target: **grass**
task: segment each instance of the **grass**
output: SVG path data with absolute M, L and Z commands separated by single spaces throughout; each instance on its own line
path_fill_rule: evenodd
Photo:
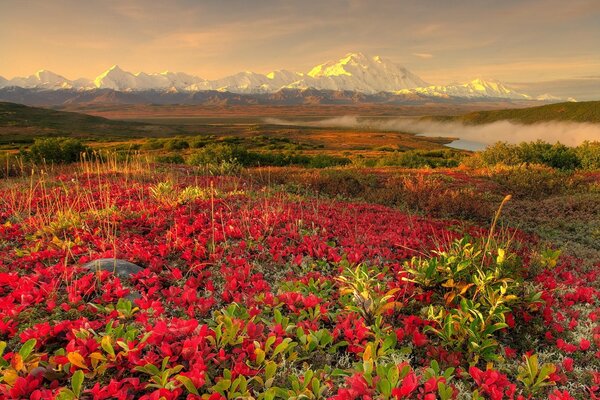
M 21 146 L 33 143 L 35 138 L 53 136 L 76 137 L 85 141 L 93 142 L 96 147 L 125 147 L 129 144 L 142 146 L 151 138 L 172 138 L 180 136 L 185 137 L 189 140 L 193 138 L 204 138 L 208 141 L 225 141 L 231 143 L 241 143 L 252 148 L 261 148 L 265 150 L 287 150 L 315 152 L 325 152 L 331 155 L 339 155 L 345 151 L 364 156 L 382 154 L 386 152 L 382 147 L 398 150 L 420 149 L 425 150 L 443 149 L 443 145 L 451 141 L 446 138 L 433 138 L 421 137 L 406 133 L 357 130 L 353 129 L 273 125 L 255 117 L 226 116 L 220 119 L 175 117 L 169 118 L 146 117 L 139 120 L 119 120 L 73 112 L 59 111 L 4 102 L 0 102 L 0 149 L 14 150 Z

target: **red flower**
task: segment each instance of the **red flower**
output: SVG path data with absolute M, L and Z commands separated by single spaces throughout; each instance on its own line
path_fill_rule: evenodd
M 392 394 L 396 399 L 406 398 L 412 394 L 416 390 L 418 386 L 418 379 L 414 372 L 411 371 L 403 380 L 400 388 L 396 388 L 392 390 Z
M 580 350 L 585 351 L 586 351 L 590 348 L 591 344 L 589 340 L 585 339 L 581 339 L 579 346 Z
M 568 372 L 572 372 L 573 371 L 573 367 L 574 361 L 572 358 L 568 357 L 564 359 L 562 363 L 564 370 Z

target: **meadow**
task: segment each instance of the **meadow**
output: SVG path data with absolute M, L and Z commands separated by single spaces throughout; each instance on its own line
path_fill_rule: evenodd
M 0 188 L 0 398 L 19 399 L 600 399 L 600 144 L 588 142 L 576 148 L 537 142 L 518 145 L 498 144 L 478 154 L 446 149 L 438 142 L 406 134 L 274 126 L 253 123 L 233 124 L 228 120 L 206 125 L 212 134 L 178 134 L 84 140 L 76 135 L 35 138 L 18 150 L 12 147 L 3 160 Z M 111 260 L 123 260 L 136 264 L 129 270 Z M 101 259 L 110 260 L 102 269 L 88 263 Z
M 597 398 L 600 394 L 600 301 L 598 243 L 598 173 L 591 170 L 564 171 L 540 166 L 466 167 L 447 169 L 415 169 L 339 167 L 323 169 L 287 167 L 245 168 L 218 174 L 206 166 L 156 164 L 142 155 L 123 160 L 114 156 L 40 168 L 2 181 L 0 212 L 1 273 L 0 358 L 0 393 L 6 398 L 108 399 L 112 398 L 185 399 L 396 398 L 440 399 Z M 87 262 L 102 258 L 124 259 L 142 267 L 141 271 L 129 276 L 81 267 Z M 546 174 L 538 187 L 528 186 L 541 170 Z

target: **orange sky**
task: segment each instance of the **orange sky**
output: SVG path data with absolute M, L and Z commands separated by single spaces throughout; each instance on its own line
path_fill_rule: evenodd
M 210 80 L 243 70 L 263 72 L 281 68 L 304 72 L 314 65 L 356 51 L 383 56 L 404 65 L 427 81 L 440 84 L 480 77 L 522 82 L 578 78 L 600 75 L 600 2 L 595 0 L 521 0 L 517 1 L 467 0 L 458 2 L 426 0 L 416 1 L 387 1 L 332 0 L 328 1 L 224 0 L 151 2 L 140 0 L 54 0 L 3 0 L 0 9 L 0 75 L 9 78 L 27 75 L 44 68 L 74 79 L 81 77 L 93 78 L 115 63 L 132 72 L 184 71 Z

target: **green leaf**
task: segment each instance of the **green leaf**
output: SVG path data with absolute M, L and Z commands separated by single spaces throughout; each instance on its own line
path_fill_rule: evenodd
M 273 344 L 274 344 L 276 340 L 276 336 L 274 335 L 268 337 L 265 343 L 265 347 L 264 348 L 265 352 L 268 352 Z
M 380 391 L 386 398 L 391 396 L 392 386 L 390 382 L 385 378 L 382 378 L 379 382 L 378 384 Z
M 387 377 L 393 387 L 395 387 L 398 383 L 400 378 L 399 377 L 400 373 L 397 366 L 395 365 L 394 365 L 388 370 Z
M 104 336 L 101 341 L 101 346 L 104 351 L 113 357 L 115 357 L 115 354 L 114 349 L 111 343 L 111 340 L 110 336 Z
M 82 385 L 84 380 L 84 374 L 82 370 L 77 370 L 73 375 L 71 379 L 71 383 L 72 389 L 74 394 L 76 398 L 80 397 Z
M 161 370 L 165 370 L 168 364 L 170 357 L 168 356 L 164 358 L 162 362 Z
M 213 390 L 214 390 L 222 394 L 231 387 L 231 380 L 227 379 L 222 379 L 213 386 Z
M 29 340 L 25 342 L 21 348 L 18 353 L 22 358 L 24 361 L 30 355 L 34 348 L 37 342 L 36 339 L 29 339 Z
M 290 338 L 286 338 L 276 347 L 273 353 L 273 357 L 274 357 L 280 353 L 281 353 L 287 349 L 291 340 Z
M 266 364 L 265 369 L 265 379 L 267 380 L 274 377 L 277 369 L 277 365 L 276 363 L 272 361 L 268 361 Z
M 65 388 L 62 388 L 57 397 L 58 400 L 74 400 L 77 398 L 74 393 L 70 390 Z

